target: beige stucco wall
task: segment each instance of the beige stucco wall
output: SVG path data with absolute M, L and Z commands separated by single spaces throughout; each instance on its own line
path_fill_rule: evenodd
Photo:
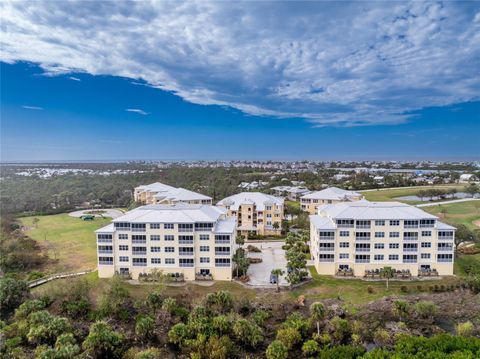
M 261 235 L 281 235 L 282 222 L 284 218 L 284 209 L 283 205 L 272 205 L 270 209 L 266 209 L 263 211 L 258 211 L 255 205 L 251 204 L 245 204 L 240 206 L 237 211 L 227 210 L 227 216 L 237 218 L 237 227 L 257 227 L 256 234 Z M 248 231 L 241 231 L 241 235 L 248 235 Z M 278 229 L 273 228 L 274 223 L 278 223 Z M 271 228 L 266 224 L 271 221 Z

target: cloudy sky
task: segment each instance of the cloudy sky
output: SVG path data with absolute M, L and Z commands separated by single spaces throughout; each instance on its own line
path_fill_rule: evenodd
M 1 18 L 0 51 L 1 70 L 2 160 L 38 159 L 283 158 L 474 158 L 480 156 L 477 144 L 480 125 L 480 2 L 200 2 L 118 2 L 2 1 L 0 5 Z

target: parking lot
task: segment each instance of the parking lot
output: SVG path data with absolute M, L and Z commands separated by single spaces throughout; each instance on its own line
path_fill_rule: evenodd
M 271 284 L 270 283 L 270 276 L 272 269 L 276 269 L 279 268 L 286 272 L 286 266 L 287 262 L 285 258 L 285 252 L 281 247 L 285 244 L 283 241 L 259 242 L 249 241 L 251 242 L 245 244 L 245 249 L 249 243 L 261 249 L 261 253 L 248 252 L 248 257 L 255 258 L 261 258 L 263 262 L 255 264 L 251 264 L 247 273 L 250 278 L 249 284 L 255 286 L 276 286 Z M 280 278 L 280 285 L 288 285 L 288 283 L 285 279 L 285 275 Z

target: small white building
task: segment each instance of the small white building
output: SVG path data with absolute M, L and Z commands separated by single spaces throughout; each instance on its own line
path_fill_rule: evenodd
M 478 178 L 473 174 L 462 174 L 461 176 L 460 174 L 459 182 L 462 183 L 470 183 L 478 181 Z
M 363 195 L 357 192 L 345 190 L 335 187 L 330 187 L 323 190 L 309 193 L 310 194 L 305 195 L 300 198 L 301 205 L 301 209 L 310 213 L 311 214 L 317 214 L 317 206 L 325 204 L 332 204 L 342 202 L 347 202 L 356 201 L 362 199 Z
M 284 197 L 292 201 L 297 201 L 302 196 L 311 192 L 306 188 L 304 187 L 290 186 L 277 186 L 271 188 L 275 191 L 275 195 L 279 196 Z

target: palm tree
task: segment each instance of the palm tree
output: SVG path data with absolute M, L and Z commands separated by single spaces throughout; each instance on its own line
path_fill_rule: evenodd
M 273 269 L 271 272 L 271 274 L 277 277 L 276 283 L 277 287 L 277 292 L 279 292 L 279 286 L 280 276 L 284 274 L 284 271 L 278 268 L 277 269 Z
M 381 277 L 385 278 L 386 280 L 386 285 L 387 291 L 389 288 L 389 280 L 394 277 L 394 271 L 392 267 L 383 267 L 385 268 L 381 269 L 381 274 L 380 272 Z
M 324 320 L 325 314 L 325 310 L 323 304 L 319 302 L 315 302 L 311 304 L 310 308 L 310 312 L 312 319 L 316 321 L 317 330 L 317 334 L 320 335 L 320 321 Z

